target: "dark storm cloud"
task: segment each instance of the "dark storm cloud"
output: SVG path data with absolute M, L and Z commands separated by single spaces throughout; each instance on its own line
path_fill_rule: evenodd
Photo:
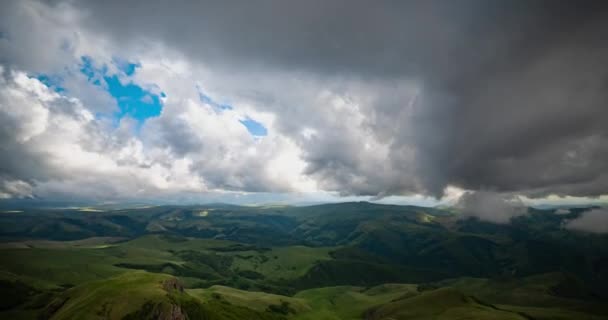
M 399 117 L 392 117 L 405 104 L 397 102 L 374 113 L 387 115 L 370 124 L 376 137 L 391 136 L 390 163 L 400 164 L 402 146 L 416 147 L 416 165 L 427 193 L 440 194 L 447 183 L 474 190 L 519 191 L 540 195 L 549 193 L 587 195 L 603 194 L 608 188 L 608 152 L 607 59 L 608 13 L 603 2 L 511 1 L 468 1 L 262 1 L 233 3 L 219 2 L 182 3 L 145 1 L 127 7 L 123 2 L 89 2 L 90 24 L 120 38 L 161 37 L 163 41 L 195 58 L 245 69 L 251 67 L 307 71 L 319 74 L 340 74 L 379 79 L 417 79 L 425 87 L 414 113 L 413 130 L 389 131 L 399 127 Z M 329 145 L 307 150 L 311 161 L 310 172 L 322 172 L 323 178 L 333 181 L 335 189 L 348 193 L 378 194 L 400 192 L 375 181 L 371 189 L 357 187 L 352 177 L 360 172 L 351 157 L 349 144 L 331 140 Z M 366 174 L 364 180 L 375 179 Z
M 228 64 L 245 61 L 251 64 L 294 69 L 301 68 L 318 72 L 350 72 L 368 75 L 395 75 L 412 74 L 428 77 L 458 69 L 465 70 L 467 65 L 483 63 L 497 55 L 496 48 L 506 50 L 510 43 L 523 42 L 522 35 L 511 35 L 510 30 L 528 32 L 528 25 L 534 26 L 535 14 L 547 9 L 542 4 L 528 5 L 524 1 L 507 6 L 503 1 L 388 1 L 373 3 L 366 1 L 263 1 L 249 2 L 193 1 L 130 1 L 128 5 L 121 1 L 93 1 L 73 3 L 91 14 L 87 22 L 95 28 L 121 38 L 127 46 L 132 40 L 160 39 L 197 59 Z M 533 30 L 534 36 L 540 38 L 547 30 Z
M 584 195 L 597 195 L 607 192 L 608 180 L 605 174 L 608 162 L 608 128 L 604 123 L 608 119 L 607 96 L 608 64 L 605 58 L 608 52 L 604 39 L 608 36 L 608 24 L 599 16 L 591 16 L 566 29 L 556 23 L 554 33 L 545 36 L 527 54 L 497 63 L 497 67 L 481 72 L 461 85 L 447 91 L 452 93 L 453 105 L 446 104 L 444 110 L 437 108 L 431 112 L 443 112 L 450 117 L 443 123 L 447 129 L 438 131 L 445 140 L 425 156 L 425 162 L 444 167 L 444 181 L 474 189 L 488 188 L 498 191 L 516 191 L 527 190 L 538 194 L 550 193 Z
M 273 67 L 313 69 L 318 72 L 346 72 L 402 76 L 406 74 L 446 80 L 477 81 L 482 74 L 492 71 L 507 71 L 512 64 L 519 65 L 534 57 L 538 57 L 554 46 L 559 46 L 562 40 L 583 24 L 603 18 L 603 5 L 589 1 L 583 3 L 546 1 L 491 1 L 475 0 L 445 1 L 317 1 L 257 1 L 253 2 L 185 1 L 96 1 L 74 2 L 76 6 L 87 11 L 90 17 L 84 22 L 123 40 L 126 46 L 134 40 L 160 39 L 197 59 L 207 59 L 228 64 L 241 60 Z

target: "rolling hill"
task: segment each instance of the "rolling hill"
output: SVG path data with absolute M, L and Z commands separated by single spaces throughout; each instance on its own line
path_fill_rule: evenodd
M 260 319 L 554 319 L 581 318 L 605 319 L 608 281 L 608 237 L 567 231 L 561 227 L 564 220 L 577 216 L 583 209 L 573 211 L 567 215 L 556 215 L 550 210 L 530 209 L 528 214 L 501 225 L 461 217 L 452 212 L 429 208 L 361 203 L 343 203 L 302 207 L 247 207 L 217 204 L 205 206 L 168 206 L 126 209 L 34 209 L 0 214 L 0 291 L 3 303 L 0 307 L 1 318 L 28 319 L 38 318 L 59 319 L 78 318 L 153 319 L 171 316 L 192 319 Z M 164 290 L 165 281 L 179 284 L 179 290 Z

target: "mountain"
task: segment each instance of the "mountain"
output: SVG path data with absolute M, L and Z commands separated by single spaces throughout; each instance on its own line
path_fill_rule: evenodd
M 508 224 L 494 224 L 462 216 L 443 209 L 354 202 L 301 207 L 281 206 L 251 207 L 220 204 L 189 206 L 164 206 L 122 209 L 77 208 L 65 209 L 28 209 L 20 212 L 8 211 L 0 214 L 0 290 L 3 302 L 0 313 L 3 318 L 105 318 L 120 319 L 178 317 L 213 319 L 251 318 L 266 319 L 284 318 L 383 319 L 425 319 L 440 316 L 436 312 L 455 318 L 472 319 L 550 319 L 557 315 L 579 315 L 600 319 L 606 314 L 608 279 L 608 236 L 564 231 L 563 222 L 581 214 L 585 209 L 572 210 L 571 214 L 557 215 L 551 210 L 530 209 L 527 215 L 515 218 Z M 180 290 L 162 290 L 165 281 L 179 284 Z M 349 299 L 356 299 L 357 307 L 350 305 Z M 384 289 L 386 295 L 371 294 Z M 319 307 L 327 314 L 315 314 Z

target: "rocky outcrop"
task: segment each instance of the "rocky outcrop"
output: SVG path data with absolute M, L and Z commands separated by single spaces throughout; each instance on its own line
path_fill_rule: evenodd
M 147 302 L 137 311 L 133 313 L 129 314 L 122 319 L 125 320 L 185 320 L 189 319 L 186 313 L 179 305 L 166 303 L 157 303 Z
M 157 319 L 160 320 L 184 320 L 188 319 L 187 315 L 186 314 L 182 309 L 180 306 L 175 305 L 171 305 L 169 310 L 165 310 L 162 314 L 159 315 Z
M 179 293 L 184 292 L 184 288 L 180 281 L 179 280 L 175 278 L 165 280 L 162 285 L 164 290 L 168 292 L 178 291 Z

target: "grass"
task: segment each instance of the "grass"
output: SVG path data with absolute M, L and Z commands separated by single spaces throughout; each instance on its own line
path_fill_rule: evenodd
M 415 296 L 390 302 L 374 310 L 368 315 L 368 319 L 380 320 L 385 319 L 403 320 L 410 319 L 481 319 L 504 320 L 525 320 L 526 318 L 514 312 L 498 310 L 491 306 L 483 305 L 471 298 L 452 288 L 441 288 L 433 291 L 427 291 Z
M 148 249 L 156 251 L 181 250 L 208 250 L 211 248 L 224 247 L 236 244 L 236 242 L 223 240 L 188 238 L 184 237 L 167 235 L 146 235 L 121 244 L 122 247 L 129 248 Z
M 502 309 L 525 314 L 536 320 L 569 320 L 574 319 L 597 320 L 604 320 L 608 319 L 608 316 L 605 316 L 593 314 L 574 311 L 558 307 L 545 308 L 507 305 L 498 305 L 496 306 Z
M 238 270 L 252 270 L 262 274 L 268 279 L 272 280 L 293 279 L 304 275 L 316 262 L 331 259 L 329 252 L 335 248 L 314 248 L 302 246 L 289 246 L 285 247 L 275 247 L 268 251 L 262 252 L 247 251 L 233 254 L 234 260 L 233 265 L 233 269 Z
M 392 300 L 405 295 L 415 294 L 416 290 L 416 285 L 400 284 L 402 285 L 384 285 L 371 288 L 367 290 L 363 287 L 343 286 L 321 288 L 305 290 L 298 293 L 293 297 L 307 301 L 311 310 L 295 315 L 294 319 L 304 320 L 321 319 L 340 319 L 344 320 L 355 319 L 361 319 L 365 311 L 371 307 L 389 302 Z
M 28 248 L 46 248 L 51 249 L 74 248 L 100 248 L 109 247 L 114 243 L 126 240 L 126 238 L 116 237 L 92 237 L 79 240 L 64 241 L 44 240 L 30 240 L 11 242 L 6 242 L 0 243 L 0 249 L 21 248 L 23 249 Z
M 52 320 L 73 319 L 120 319 L 127 314 L 137 311 L 144 303 L 152 301 L 161 301 L 166 299 L 166 292 L 162 288 L 162 281 L 172 278 L 167 275 L 155 274 L 139 271 L 134 271 L 121 274 L 121 275 L 104 280 L 91 282 L 68 290 L 65 294 L 69 299 L 65 303 L 53 317 Z
M 246 291 L 224 286 L 213 286 L 206 289 L 190 289 L 186 291 L 191 295 L 197 297 L 203 301 L 214 300 L 222 300 L 234 305 L 243 306 L 258 311 L 266 311 L 270 305 L 279 305 L 284 302 L 288 302 L 290 307 L 294 309 L 295 312 L 299 313 L 312 309 L 304 299 L 295 298 L 281 295 L 271 294 L 263 292 L 258 292 Z
M 0 312 L 1 319 L 30 319 L 53 298 L 70 297 L 54 317 L 58 319 L 85 318 L 119 318 L 127 314 L 137 316 L 170 308 L 179 302 L 193 311 L 209 315 L 208 319 L 282 319 L 286 317 L 300 320 L 315 319 L 361 319 L 364 315 L 369 319 L 484 319 L 515 320 L 530 316 L 536 319 L 608 319 L 602 314 L 608 314 L 579 283 L 559 273 L 501 280 L 465 277 L 418 286 L 413 284 L 386 284 L 370 287 L 365 286 L 385 282 L 413 282 L 423 278 L 418 273 L 430 274 L 431 269 L 395 268 L 383 262 L 372 264 L 372 256 L 357 255 L 362 250 L 347 250 L 343 247 L 268 246 L 224 240 L 188 238 L 183 236 L 153 234 L 122 242 L 115 242 L 116 238 L 91 238 L 73 241 L 30 240 L 5 244 L 0 250 L 0 280 L 20 288 L 21 295 L 32 302 L 23 303 L 15 309 Z M 186 295 L 169 299 L 158 283 L 173 276 L 162 272 L 179 276 L 191 289 L 186 289 Z M 477 248 L 476 244 L 488 242 L 459 237 L 457 242 L 445 242 L 448 256 L 468 256 L 467 248 Z M 395 235 L 387 232 L 378 241 L 385 243 Z M 313 288 L 292 295 L 299 288 Z M 329 253 L 341 248 L 340 255 Z M 6 285 L 9 296 L 13 287 Z M 420 293 L 418 287 L 430 289 Z M 566 296 L 560 296 L 558 292 L 566 292 Z M 211 213 L 203 219 L 214 217 Z M 211 277 L 206 278 L 205 269 Z M 150 270 L 154 273 L 134 269 Z
M 41 289 L 47 289 L 59 287 L 66 284 L 77 285 L 87 282 L 115 276 L 131 270 L 117 267 L 116 264 L 125 262 L 145 264 L 150 264 L 166 262 L 184 263 L 165 250 L 161 247 L 154 247 L 158 243 L 148 243 L 155 237 L 144 237 L 146 238 L 107 246 L 99 244 L 99 239 L 89 239 L 67 242 L 62 245 L 53 243 L 49 248 L 18 248 L 0 249 L 0 253 L 4 258 L 0 263 L 0 279 L 19 279 Z
M 552 288 L 566 280 L 566 275 L 559 273 L 551 273 L 507 280 L 462 277 L 457 279 L 442 281 L 438 283 L 439 287 L 448 285 L 455 288 L 469 295 L 473 295 L 480 299 L 494 303 L 528 306 L 546 306 L 548 307 L 574 303 L 573 299 L 558 296 L 554 294 Z M 574 286 L 568 289 L 573 294 L 580 290 Z M 582 295 L 585 293 L 578 293 Z
M 302 291 L 291 297 L 260 292 L 245 291 L 223 286 L 215 286 L 205 289 L 191 289 L 186 291 L 191 295 L 205 301 L 224 301 L 232 305 L 249 308 L 258 311 L 265 311 L 272 305 L 277 306 L 287 302 L 292 311 L 289 315 L 290 319 L 306 320 L 311 319 L 361 319 L 364 312 L 371 307 L 389 302 L 397 298 L 417 294 L 416 285 L 406 284 L 388 284 L 369 288 L 349 286 L 344 286 L 320 288 Z
M 285 314 L 271 310 L 271 306 L 277 307 L 285 300 L 296 301 L 290 298 L 275 299 L 270 294 L 232 291 L 228 288 L 216 288 L 207 292 L 196 290 L 181 291 L 180 287 L 176 285 L 167 286 L 167 282 L 177 284 L 174 277 L 164 274 L 151 273 L 142 271 L 129 271 L 116 276 L 101 280 L 88 282 L 59 293 L 36 310 L 26 305 L 7 312 L 0 312 L 0 317 L 4 319 L 22 319 L 49 318 L 53 320 L 78 319 L 102 319 L 106 320 L 123 319 L 172 319 L 171 316 L 177 314 L 187 314 L 189 319 L 226 320 L 248 319 L 269 320 L 285 320 Z M 224 298 L 219 299 L 207 296 L 216 290 L 223 293 L 223 297 L 229 297 L 234 304 Z M 249 304 L 243 303 L 248 297 L 252 300 Z M 261 302 L 266 303 L 265 308 L 259 308 Z M 257 296 L 257 300 L 252 299 Z M 254 308 L 250 306 L 259 306 Z
M 333 248 L 312 248 L 301 246 L 263 248 L 231 241 L 207 239 L 198 239 L 164 235 L 148 235 L 124 242 L 108 243 L 118 239 L 110 238 L 92 238 L 74 241 L 63 241 L 33 240 L 21 242 L 19 246 L 12 242 L 7 248 L 0 249 L 0 254 L 5 258 L 0 263 L 0 279 L 20 280 L 34 287 L 45 290 L 75 285 L 106 278 L 136 269 L 154 272 L 166 272 L 181 277 L 187 285 L 195 286 L 219 284 L 239 285 L 239 287 L 249 287 L 253 290 L 270 290 L 267 283 L 294 279 L 303 275 L 318 261 L 331 259 L 329 252 Z M 190 270 L 207 270 L 214 275 L 210 279 L 204 274 L 173 272 L 182 266 Z M 168 265 L 172 268 L 158 267 Z
M 106 249 L 6 249 L 0 251 L 4 258 L 0 266 L 0 276 L 6 278 L 18 278 L 38 288 L 47 289 L 67 284 L 74 285 L 90 281 L 102 279 L 119 274 L 124 271 L 112 265 L 113 256 L 108 256 Z

